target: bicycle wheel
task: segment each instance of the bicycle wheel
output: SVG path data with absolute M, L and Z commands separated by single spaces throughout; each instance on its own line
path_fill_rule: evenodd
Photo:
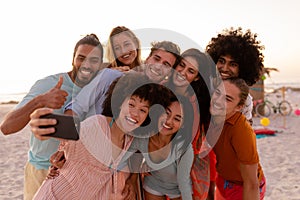
M 279 110 L 279 113 L 284 116 L 290 115 L 292 111 L 292 107 L 288 101 L 284 100 L 285 101 L 281 101 L 279 104 L 279 108 L 278 106 Z
M 257 104 L 255 110 L 256 113 L 261 117 L 266 117 L 270 116 L 271 112 L 271 109 L 269 105 L 264 102 Z

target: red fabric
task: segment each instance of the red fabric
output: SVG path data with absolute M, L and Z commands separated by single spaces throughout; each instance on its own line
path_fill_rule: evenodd
M 216 183 L 216 189 L 215 196 L 215 200 L 239 200 L 243 199 L 243 186 L 241 185 L 235 184 L 231 182 L 229 182 L 225 180 L 220 176 L 217 176 Z M 266 190 L 266 186 L 265 177 L 263 177 L 261 182 L 260 183 L 260 200 L 262 200 L 264 199 L 264 195 Z
M 209 177 L 209 160 L 208 156 L 201 158 L 197 155 L 195 155 L 194 163 L 193 164 L 190 175 L 191 175 L 192 184 L 193 194 L 193 199 L 196 200 L 205 200 L 207 197 L 209 189 L 210 184 Z
M 204 200 L 207 198 L 209 189 L 210 182 L 209 177 L 209 164 L 209 159 L 208 155 L 203 158 L 200 158 L 199 155 L 202 142 L 200 141 L 201 133 L 198 128 L 197 133 L 192 143 L 193 144 L 194 154 L 194 163 L 193 163 L 190 175 L 191 175 L 193 194 L 193 200 Z
M 216 170 L 216 157 L 215 153 L 211 150 L 209 153 L 210 167 L 210 181 L 211 181 L 215 182 L 216 180 L 217 173 Z
M 269 135 L 274 134 L 275 134 L 275 131 L 274 130 L 266 129 L 257 129 L 253 131 L 257 134 L 271 134 Z

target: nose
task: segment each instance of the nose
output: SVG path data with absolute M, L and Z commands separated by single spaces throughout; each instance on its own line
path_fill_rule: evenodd
M 138 115 L 138 110 L 134 108 L 130 109 L 130 116 L 133 117 L 137 117 Z
M 90 64 L 91 66 L 89 59 L 83 59 L 85 60 L 81 63 L 81 67 L 88 68 L 89 68 Z
M 182 76 L 186 76 L 185 75 L 187 71 L 187 69 L 185 68 L 181 69 L 179 69 L 178 71 Z
M 123 54 L 127 53 L 127 48 L 125 46 L 121 46 L 123 47 L 120 47 L 120 51 L 122 55 Z
M 165 120 L 165 124 L 167 125 L 171 125 L 172 122 L 171 117 L 166 117 Z
M 228 71 L 229 67 L 229 63 L 227 62 L 225 62 L 225 63 L 221 65 L 222 70 L 224 71 Z

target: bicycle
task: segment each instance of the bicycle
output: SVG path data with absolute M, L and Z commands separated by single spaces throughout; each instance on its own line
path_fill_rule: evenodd
M 279 112 L 282 116 L 286 116 L 290 115 L 292 111 L 292 107 L 290 103 L 286 100 L 283 100 L 277 103 L 276 105 L 267 99 L 263 100 L 260 102 L 255 106 L 255 113 L 261 117 L 268 117 L 271 115 L 272 109 L 275 114 Z

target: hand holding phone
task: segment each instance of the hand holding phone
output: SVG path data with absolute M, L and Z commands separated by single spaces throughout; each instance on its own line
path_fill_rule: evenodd
M 46 128 L 53 127 L 55 128 L 55 132 L 50 134 L 44 135 L 47 136 L 53 137 L 66 139 L 73 140 L 77 140 L 79 139 L 80 121 L 78 117 L 74 116 L 59 114 L 55 114 L 51 113 L 53 114 L 47 114 L 40 117 L 41 118 L 45 118 L 56 119 L 57 123 L 54 125 L 44 126 L 40 126 L 40 128 Z

